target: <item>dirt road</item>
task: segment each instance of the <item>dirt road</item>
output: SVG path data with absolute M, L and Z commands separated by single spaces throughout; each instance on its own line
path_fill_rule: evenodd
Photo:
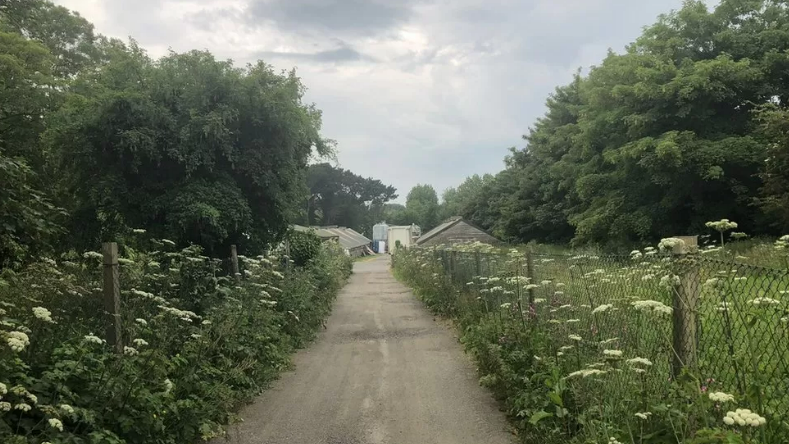
M 316 342 L 295 356 L 295 371 L 287 373 L 254 403 L 241 412 L 244 422 L 229 429 L 229 442 L 241 444 L 501 444 L 514 442 L 505 419 L 488 392 L 479 386 L 474 368 L 449 329 L 438 324 L 405 287 L 396 281 L 389 272 L 388 256 L 355 264 L 355 273 L 338 298 L 326 329 Z

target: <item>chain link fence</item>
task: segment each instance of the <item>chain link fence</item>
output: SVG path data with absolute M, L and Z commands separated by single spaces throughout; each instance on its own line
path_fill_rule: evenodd
M 568 361 L 576 376 L 586 377 L 603 368 L 616 370 L 617 377 L 607 378 L 598 395 L 609 396 L 613 390 L 635 387 L 654 397 L 665 397 L 667 382 L 683 376 L 695 379 L 703 392 L 723 392 L 735 395 L 737 407 L 750 408 L 768 418 L 769 428 L 785 437 L 789 435 L 789 274 L 785 271 L 708 258 L 700 254 L 664 255 L 650 249 L 634 256 L 582 255 L 577 256 L 444 250 L 432 251 L 433 260 L 441 264 L 446 279 L 463 288 L 479 308 L 513 328 L 537 325 L 553 339 L 555 357 Z

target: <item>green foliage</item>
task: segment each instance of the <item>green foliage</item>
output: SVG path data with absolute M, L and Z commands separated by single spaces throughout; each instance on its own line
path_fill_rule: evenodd
M 687 1 L 680 10 L 663 16 L 622 54 L 611 53 L 585 77 L 577 75 L 571 84 L 558 88 L 548 100 L 546 115 L 535 123 L 525 137 L 527 147 L 513 151 L 507 160 L 507 167 L 476 194 L 462 199 L 463 216 L 505 238 L 518 241 L 573 242 L 625 248 L 632 243 L 703 232 L 705 222 L 727 216 L 740 222 L 745 233 L 778 234 L 775 227 L 786 226 L 782 153 L 785 149 L 785 108 L 789 97 L 784 75 L 789 62 L 789 8 L 783 1 L 761 0 L 748 1 L 724 0 L 711 12 L 702 1 Z M 451 191 L 446 201 L 458 199 Z
M 128 242 L 120 264 L 124 353 L 116 354 L 101 339 L 105 321 L 95 302 L 101 298 L 101 257 L 99 253 L 68 254 L 57 260 L 45 259 L 15 273 L 6 271 L 0 280 L 0 402 L 28 405 L 31 410 L 6 412 L 0 403 L 0 440 L 4 443 L 182 443 L 208 439 L 223 434 L 221 426 L 233 418 L 232 411 L 255 395 L 289 365 L 290 352 L 310 340 L 329 311 L 332 300 L 350 272 L 350 259 L 332 247 L 321 248 L 309 266 L 280 270 L 275 259 L 240 257 L 244 278 L 239 282 L 220 274 L 221 261 L 202 256 L 199 247 L 176 250 L 171 242 L 139 239 Z M 11 338 L 24 338 L 21 349 L 11 349 Z
M 411 189 L 406 198 L 406 211 L 409 218 L 425 232 L 439 224 L 439 206 L 437 193 L 431 185 L 418 184 Z
M 319 253 L 321 249 L 321 239 L 313 232 L 299 232 L 291 230 L 287 235 L 286 240 L 289 244 L 290 256 L 296 265 L 303 266 L 309 264 Z
M 381 220 L 384 214 L 384 207 L 388 201 L 397 198 L 395 187 L 383 185 L 380 180 L 362 177 L 342 168 L 337 168 L 327 163 L 309 165 L 306 179 L 310 194 L 307 204 L 307 213 L 303 223 L 309 226 L 320 225 L 324 226 L 335 225 L 351 228 L 363 233 L 370 231 L 372 226 Z

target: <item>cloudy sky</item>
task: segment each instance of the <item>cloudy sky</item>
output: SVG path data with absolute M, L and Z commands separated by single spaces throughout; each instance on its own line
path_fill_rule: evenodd
M 361 175 L 374 177 L 397 187 L 403 202 L 409 189 L 417 183 L 431 183 L 439 192 L 475 173 L 494 173 L 502 169 L 508 146 L 523 146 L 521 136 L 544 111 L 544 99 L 558 85 L 568 83 L 574 71 L 599 63 L 610 48 L 618 52 L 639 35 L 643 26 L 653 23 L 659 14 L 681 7 L 681 0 L 53 0 L 82 14 L 103 34 L 125 39 L 132 36 L 155 57 L 172 50 L 208 49 L 218 57 L 244 63 L 260 59 L 280 68 L 295 67 L 309 89 L 306 98 L 323 110 L 323 135 L 337 141 L 339 165 Z

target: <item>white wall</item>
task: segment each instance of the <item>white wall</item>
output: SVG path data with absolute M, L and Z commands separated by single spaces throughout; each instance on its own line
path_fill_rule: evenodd
M 388 240 L 389 252 L 393 253 L 396 247 L 396 242 L 399 240 L 401 244 L 401 247 L 408 248 L 411 246 L 411 231 L 410 227 L 389 227 L 388 232 Z

